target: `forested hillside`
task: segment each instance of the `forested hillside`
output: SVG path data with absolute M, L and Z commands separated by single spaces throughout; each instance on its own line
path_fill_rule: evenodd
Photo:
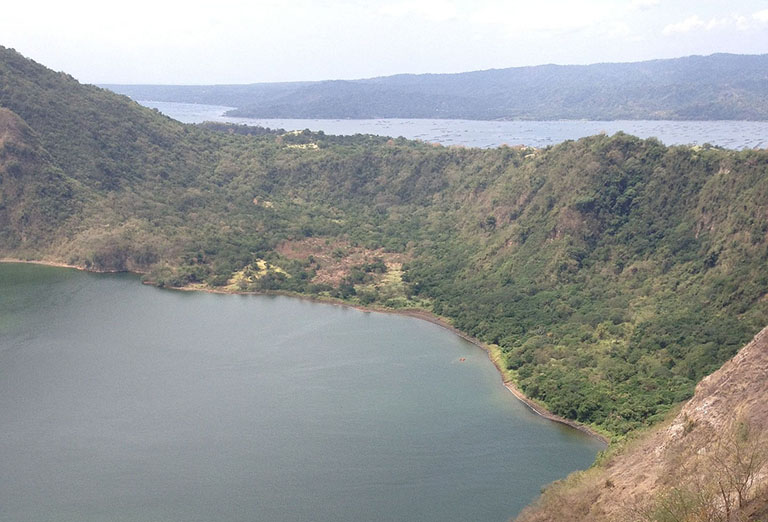
M 110 89 L 138 100 L 170 101 L 221 105 L 235 107 L 228 115 L 261 118 L 444 118 L 485 120 L 504 119 L 530 119 L 537 120 L 570 119 L 612 120 L 629 119 L 712 120 L 768 120 L 768 55 L 746 55 L 716 54 L 712 55 L 629 63 L 608 63 L 588 65 L 545 65 L 448 74 L 399 75 L 361 80 L 199 86 L 109 85 Z
M 620 434 L 658 419 L 674 404 L 691 396 L 695 383 L 724 362 L 768 321 L 768 152 L 675 147 L 622 134 L 596 136 L 540 150 L 504 147 L 492 150 L 454 148 L 369 136 L 339 137 L 310 132 L 254 131 L 235 126 L 185 126 L 122 97 L 51 71 L 5 48 L 0 51 L 0 257 L 55 260 L 96 270 L 134 270 L 158 285 L 248 291 L 280 290 L 393 308 L 422 307 L 448 319 L 461 330 L 499 348 L 512 377 L 524 392 L 560 415 L 590 424 L 609 434 Z

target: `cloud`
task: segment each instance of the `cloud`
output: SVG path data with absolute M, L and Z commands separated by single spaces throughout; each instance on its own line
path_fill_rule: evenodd
M 628 38 L 634 34 L 631 28 L 628 24 L 624 22 L 619 21 L 606 24 L 604 31 L 604 35 L 609 38 Z
M 521 34 L 540 33 L 549 34 L 576 31 L 598 26 L 614 14 L 611 4 L 604 2 L 579 3 L 559 0 L 548 3 L 545 8 L 540 4 L 524 2 L 492 1 L 478 8 L 468 17 L 472 23 L 482 26 L 499 26 L 511 34 Z
M 705 22 L 695 15 L 675 24 L 670 24 L 664 27 L 663 34 L 668 35 L 678 33 L 686 33 L 696 29 L 700 29 L 706 26 Z
M 443 22 L 458 18 L 458 12 L 455 4 L 449 1 L 443 0 L 424 0 L 419 2 L 399 2 L 383 5 L 379 11 L 382 14 L 395 17 L 405 17 L 414 16 L 435 22 Z
M 768 9 L 765 9 L 752 14 L 752 18 L 757 21 L 763 23 L 768 23 Z
M 740 31 L 746 31 L 752 29 L 753 25 L 747 17 L 737 14 L 733 14 L 729 16 L 720 18 L 712 18 L 706 21 L 695 15 L 691 16 L 680 22 L 672 24 L 666 25 L 662 31 L 664 35 L 669 35 L 686 33 L 703 30 L 708 31 L 719 28 L 731 28 Z M 768 9 L 754 14 L 752 17 L 758 20 L 764 15 L 768 22 Z
M 660 5 L 660 0 L 632 0 L 630 4 L 630 9 L 635 10 L 639 10 L 648 9 Z

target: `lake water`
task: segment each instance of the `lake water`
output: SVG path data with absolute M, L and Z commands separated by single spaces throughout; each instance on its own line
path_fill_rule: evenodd
M 422 140 L 441 144 L 488 148 L 504 144 L 543 147 L 604 132 L 611 134 L 621 131 L 643 138 L 656 137 L 667 145 L 710 144 L 733 149 L 768 148 L 768 122 L 744 121 L 672 121 L 654 120 L 610 121 L 485 121 L 467 120 L 385 119 L 357 120 L 269 119 L 236 118 L 222 115 L 229 107 L 168 102 L 140 101 L 145 105 L 156 109 L 173 118 L 186 123 L 199 123 L 205 121 L 229 122 L 290 130 L 310 129 L 336 135 L 372 134 Z
M 534 499 L 542 485 L 590 464 L 603 445 L 578 431 L 542 419 L 518 401 L 501 384 L 500 377 L 482 350 L 434 324 L 407 317 L 374 313 L 284 297 L 222 295 L 164 290 L 141 285 L 135 276 L 88 274 L 72 270 L 20 264 L 0 265 L 0 521 L 100 521 L 505 521 Z

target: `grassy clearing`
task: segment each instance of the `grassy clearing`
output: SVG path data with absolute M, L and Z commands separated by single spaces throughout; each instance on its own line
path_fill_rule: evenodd
M 262 259 L 258 259 L 255 263 L 247 265 L 241 270 L 233 273 L 224 289 L 232 291 L 241 291 L 247 289 L 251 284 L 255 283 L 270 272 L 284 275 L 287 278 L 292 277 L 285 270 L 278 266 L 269 263 Z

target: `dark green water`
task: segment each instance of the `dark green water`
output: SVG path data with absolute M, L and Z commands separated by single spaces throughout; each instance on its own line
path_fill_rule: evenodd
M 413 318 L 371 313 L 284 297 L 237 296 L 165 291 L 143 286 L 132 276 L 96 275 L 39 266 L 0 264 L 0 520 L 38 521 L 504 521 L 536 497 L 542 485 L 590 464 L 601 445 L 579 432 L 541 419 L 510 395 L 483 351 L 437 326 Z

